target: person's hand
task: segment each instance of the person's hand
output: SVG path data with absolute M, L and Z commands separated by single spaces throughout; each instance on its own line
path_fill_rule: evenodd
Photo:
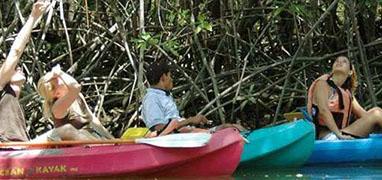
M 205 116 L 201 115 L 198 115 L 188 118 L 191 124 L 196 125 L 200 124 L 202 125 L 207 124 L 208 120 Z
M 57 64 L 57 65 L 53 67 L 51 71 L 46 74 L 45 77 L 44 81 L 47 82 L 51 81 L 51 80 L 59 77 L 63 73 L 59 64 Z
M 222 124 L 218 126 L 217 125 L 215 130 L 217 130 L 215 131 L 227 128 L 234 128 L 238 130 L 240 132 L 246 131 L 248 130 L 239 124 L 235 124 L 225 123 L 226 124 Z
M 42 15 L 49 4 L 49 1 L 44 0 L 40 0 L 38 1 L 33 4 L 33 8 L 31 14 L 31 16 L 37 18 L 41 16 Z
M 248 130 L 241 125 L 239 124 L 232 124 L 232 126 L 241 132 L 246 131 Z
M 355 139 L 351 136 L 342 134 L 343 133 L 340 133 L 336 135 L 339 139 L 344 140 L 350 140 Z

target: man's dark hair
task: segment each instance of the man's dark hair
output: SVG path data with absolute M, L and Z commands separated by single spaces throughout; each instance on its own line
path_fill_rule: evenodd
M 163 62 L 154 62 L 151 64 L 149 66 L 146 70 L 146 77 L 150 85 L 155 85 L 159 83 L 160 79 L 160 77 L 164 74 L 166 74 L 170 72 L 171 71 L 171 67 L 168 63 L 164 61 L 165 62 L 161 61 Z

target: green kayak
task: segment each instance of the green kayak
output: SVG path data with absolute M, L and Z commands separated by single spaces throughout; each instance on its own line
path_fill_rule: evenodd
M 243 136 L 247 138 L 249 142 L 244 145 L 244 149 L 241 157 L 240 166 L 238 167 L 245 168 L 252 167 L 256 168 L 269 167 L 296 167 L 304 164 L 310 156 L 312 152 L 315 138 L 315 134 L 314 125 L 305 119 L 301 119 L 295 121 L 260 129 L 250 132 L 242 133 Z

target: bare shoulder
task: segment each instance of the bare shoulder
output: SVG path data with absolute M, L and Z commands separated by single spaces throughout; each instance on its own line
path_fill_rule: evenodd
M 315 91 L 329 90 L 329 86 L 328 84 L 325 80 L 319 79 L 318 78 L 316 85 Z
M 329 91 L 330 87 L 329 86 L 325 80 L 318 80 L 316 85 L 316 89 L 315 87 L 313 94 L 314 94 L 314 101 L 317 102 L 318 102 L 320 98 L 320 100 L 326 99 L 328 99 L 323 97 L 328 97 L 329 95 Z

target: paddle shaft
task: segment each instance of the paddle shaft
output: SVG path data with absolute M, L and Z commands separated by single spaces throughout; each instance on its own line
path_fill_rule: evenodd
M 82 141 L 63 141 L 41 142 L 10 142 L 0 143 L 0 148 L 9 147 L 25 147 L 29 148 L 44 147 L 52 147 L 72 145 L 84 145 L 107 144 L 146 144 L 159 147 L 175 148 L 176 147 L 199 147 L 204 146 L 208 143 L 211 138 L 211 134 L 207 133 L 179 133 L 177 134 L 172 134 L 164 136 L 160 136 L 151 138 L 125 139 L 100 140 Z
M 99 140 L 79 141 L 71 141 L 73 140 L 67 141 L 61 141 L 41 142 L 8 142 L 0 143 L 0 148 L 3 147 L 16 147 L 20 146 L 27 147 L 42 147 L 59 146 L 78 145 L 86 145 L 105 144 L 136 144 L 135 139 L 115 139 L 111 140 Z

